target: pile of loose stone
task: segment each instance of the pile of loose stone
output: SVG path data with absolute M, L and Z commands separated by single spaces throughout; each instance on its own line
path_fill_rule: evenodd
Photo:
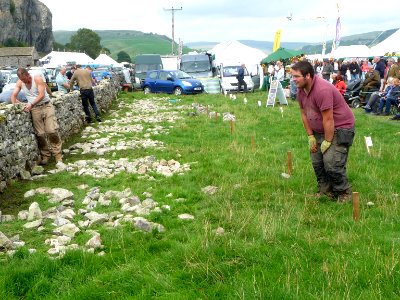
M 93 253 L 97 251 L 99 255 L 104 255 L 102 241 L 99 232 L 92 228 L 102 226 L 113 228 L 127 224 L 145 232 L 150 232 L 154 230 L 161 232 L 165 231 L 164 226 L 147 220 L 144 216 L 170 210 L 170 205 L 159 205 L 148 192 L 143 193 L 143 201 L 129 189 L 122 191 L 116 191 L 110 190 L 104 193 L 100 193 L 100 188 L 96 187 L 89 190 L 81 201 L 77 201 L 71 191 L 60 188 L 49 188 L 43 187 L 27 191 L 23 197 L 29 198 L 39 194 L 48 195 L 48 201 L 52 206 L 42 212 L 37 202 L 32 202 L 27 210 L 19 211 L 17 220 L 27 222 L 22 225 L 24 230 L 33 230 L 43 233 L 45 244 L 50 246 L 48 253 L 52 255 L 63 255 L 67 250 L 80 249 Z M 18 247 L 25 246 L 25 242 L 20 240 L 19 235 L 8 238 L 4 233 L 0 232 L 0 252 L 13 254 Z M 88 233 L 90 237 L 83 248 L 72 241 L 81 232 Z M 119 209 L 111 212 L 98 212 L 97 210 L 106 210 L 114 202 L 119 204 Z M 1 216 L 2 222 L 10 222 L 15 221 L 15 216 Z M 31 247 L 30 252 L 37 251 Z M 83 185 L 78 188 L 88 188 Z
M 48 188 L 44 187 L 31 190 L 25 193 L 24 198 L 30 198 L 39 195 L 47 195 L 51 207 L 43 211 L 37 202 L 32 202 L 27 210 L 19 211 L 17 218 L 19 222 L 25 222 L 22 226 L 22 230 L 34 230 L 43 234 L 44 243 L 49 246 L 48 253 L 60 257 L 67 251 L 71 249 L 80 249 L 100 255 L 105 254 L 100 233 L 96 229 L 104 227 L 109 228 L 114 228 L 127 225 L 141 231 L 148 232 L 156 231 L 162 233 L 165 229 L 163 225 L 149 221 L 144 216 L 162 213 L 171 209 L 169 205 L 161 205 L 152 198 L 152 193 L 144 192 L 141 197 L 134 195 L 130 189 L 119 191 L 110 190 L 102 193 L 98 187 L 90 188 L 82 184 L 78 189 L 89 189 L 83 199 L 77 199 L 71 191 L 61 188 Z M 148 139 L 149 135 L 166 134 L 172 126 L 166 127 L 153 124 L 160 123 L 170 123 L 182 118 L 181 114 L 177 110 L 186 110 L 192 107 L 174 105 L 175 111 L 171 111 L 171 105 L 166 98 L 156 98 L 152 99 L 139 100 L 132 104 L 121 102 L 117 111 L 113 111 L 111 115 L 117 119 L 108 120 L 99 125 L 97 129 L 88 126 L 83 132 L 83 138 L 90 139 L 83 143 L 78 143 L 67 149 L 66 153 L 96 153 L 100 156 L 106 152 L 138 148 L 164 148 L 164 143 Z M 66 171 L 78 175 L 87 175 L 97 178 L 110 178 L 121 172 L 125 172 L 129 174 L 139 174 L 138 178 L 154 180 L 153 173 L 169 177 L 175 174 L 181 175 L 190 170 L 190 163 L 182 164 L 172 159 L 168 160 L 164 159 L 157 160 L 154 155 L 131 160 L 124 158 L 113 160 L 102 158 L 94 160 L 80 160 L 66 164 L 58 164 L 54 170 L 48 172 L 53 173 Z M 25 246 L 25 242 L 21 240 L 19 234 L 8 237 L 0 231 L 0 253 L 7 253 L 11 255 L 20 247 Z M 143 133 L 144 128 L 142 122 L 155 125 L 146 130 L 147 140 L 124 141 L 122 133 Z M 83 246 L 73 242 L 76 235 L 86 233 L 90 237 Z M 0 210 L 0 222 L 14 222 L 16 218 L 11 215 L 2 215 Z M 217 187 L 204 187 L 203 192 L 211 195 L 217 191 Z M 121 137 L 118 143 L 112 144 L 109 137 L 101 137 L 106 132 L 108 136 Z M 187 214 L 182 214 L 177 217 L 183 220 L 193 220 L 194 216 Z M 185 201 L 185 199 L 179 198 L 171 201 L 177 203 Z M 224 229 L 218 228 L 216 234 L 222 234 Z M 110 211 L 112 207 L 119 207 L 118 210 Z M 37 250 L 28 247 L 31 253 Z M 172 198 L 172 193 L 165 198 Z M 136 122 L 141 123 L 131 125 Z

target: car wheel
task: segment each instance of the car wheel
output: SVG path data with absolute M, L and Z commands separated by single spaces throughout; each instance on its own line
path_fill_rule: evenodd
M 145 86 L 144 89 L 144 94 L 146 95 L 151 93 L 151 91 L 149 87 L 147 86 Z
M 180 87 L 176 87 L 174 90 L 174 94 L 177 96 L 181 95 L 182 93 L 182 88 Z

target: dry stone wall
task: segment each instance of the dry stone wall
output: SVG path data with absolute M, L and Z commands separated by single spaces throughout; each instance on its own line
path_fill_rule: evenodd
M 25 172 L 30 172 L 35 165 L 39 155 L 38 147 L 31 120 L 31 115 L 22 111 L 22 105 L 2 104 L 0 106 L 0 192 L 5 189 L 9 180 L 19 177 L 24 177 Z M 63 141 L 72 135 L 78 133 L 84 125 L 85 117 L 83 110 L 79 90 L 72 93 L 64 94 L 53 93 L 57 97 L 50 99 L 55 107 L 56 115 L 59 126 L 59 132 Z M 99 85 L 94 88 L 95 100 L 100 111 L 103 112 L 109 108 L 112 102 L 116 100 L 120 89 L 120 82 L 118 78 L 114 80 L 105 80 Z

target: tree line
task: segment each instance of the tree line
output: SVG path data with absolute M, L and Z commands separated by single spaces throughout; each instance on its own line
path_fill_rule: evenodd
M 111 51 L 101 45 L 101 38 L 97 33 L 92 30 L 85 28 L 81 28 L 71 37 L 70 42 L 64 45 L 53 41 L 53 49 L 64 49 L 68 51 L 77 51 L 85 53 L 94 59 L 99 56 L 100 53 L 104 53 L 110 55 Z M 124 51 L 120 51 L 117 55 L 117 62 L 127 62 L 132 63 L 131 58 L 128 53 Z

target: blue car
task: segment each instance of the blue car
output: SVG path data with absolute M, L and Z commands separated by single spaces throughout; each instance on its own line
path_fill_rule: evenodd
M 178 70 L 154 70 L 147 72 L 147 76 L 142 85 L 145 94 L 151 93 L 166 93 L 178 95 L 185 94 L 196 94 L 204 92 L 204 86 L 199 80 L 195 79 L 186 73 L 182 71 Z

